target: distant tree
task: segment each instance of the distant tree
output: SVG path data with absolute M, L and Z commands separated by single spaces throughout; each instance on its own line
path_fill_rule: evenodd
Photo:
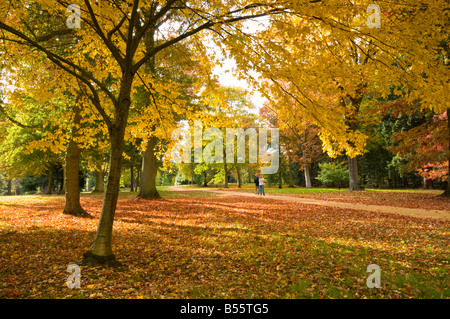
M 321 169 L 317 178 L 320 181 L 326 186 L 331 187 L 335 187 L 342 188 L 348 185 L 349 180 L 349 176 L 348 169 L 343 163 L 324 163 L 319 165 L 320 169 Z

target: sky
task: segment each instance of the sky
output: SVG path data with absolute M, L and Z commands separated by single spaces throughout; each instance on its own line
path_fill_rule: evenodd
M 232 70 L 237 67 L 233 60 L 226 59 L 223 64 L 223 67 L 216 67 L 213 73 L 217 75 L 222 86 L 236 86 L 241 87 L 249 91 L 251 95 L 251 99 L 256 108 L 256 112 L 263 106 L 264 101 L 268 101 L 257 91 L 253 90 L 245 80 L 241 80 L 234 76 Z
M 251 99 L 256 108 L 257 113 L 261 107 L 266 100 L 258 91 L 253 90 L 250 86 L 245 80 L 241 80 L 234 76 L 232 70 L 236 68 L 236 64 L 234 60 L 230 59 L 225 59 L 223 62 L 223 67 L 215 67 L 214 72 L 219 78 L 220 83 L 224 86 L 238 86 L 243 88 L 247 90 L 251 93 Z M 244 23 L 244 28 L 245 32 L 252 33 L 264 29 L 269 24 L 266 17 L 261 18 L 249 20 Z

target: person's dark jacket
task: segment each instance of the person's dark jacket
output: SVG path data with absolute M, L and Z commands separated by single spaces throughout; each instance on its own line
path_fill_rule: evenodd
M 254 180 L 255 185 L 258 186 L 259 186 L 259 179 L 257 176 Z

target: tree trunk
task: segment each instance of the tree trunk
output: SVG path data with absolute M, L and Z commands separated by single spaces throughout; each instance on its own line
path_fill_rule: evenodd
M 130 192 L 133 192 L 134 190 L 134 172 L 133 165 L 134 164 L 130 163 Z
M 247 171 L 248 177 L 248 183 L 253 183 L 253 179 L 254 173 L 253 175 L 253 170 L 249 168 Z
M 52 189 L 53 173 L 53 168 L 51 167 L 49 168 L 48 179 L 48 186 L 47 195 L 51 195 L 52 193 Z
M 63 214 L 67 214 L 77 216 L 91 216 L 81 207 L 80 200 L 80 193 L 79 174 L 80 150 L 76 142 L 70 140 L 68 145 L 65 163 L 64 183 L 65 191 L 65 205 L 64 209 Z
M 236 168 L 238 180 L 238 188 L 241 188 L 242 186 L 242 184 L 241 173 L 238 165 L 236 165 Z
M 92 193 L 102 193 L 105 191 L 104 182 L 104 174 L 102 169 L 100 165 L 99 165 L 96 170 L 95 173 L 95 177 L 96 181 L 94 191 L 93 189 Z
M 155 148 L 158 142 L 158 138 L 150 135 L 146 149 L 142 157 L 142 166 L 140 180 L 140 190 L 138 196 L 139 198 L 153 199 L 161 197 L 156 188 L 157 166 L 157 161 L 155 153 Z M 155 29 L 150 29 L 145 35 L 145 47 L 147 53 L 153 50 L 155 46 Z M 150 74 L 156 74 L 156 64 L 155 57 L 153 57 L 147 61 L 144 68 Z M 146 103 L 150 104 L 153 103 L 149 92 L 147 92 L 145 98 Z M 152 131 L 156 129 L 154 125 Z
M 72 135 L 68 145 L 65 162 L 63 167 L 64 171 L 64 180 L 65 204 L 63 214 L 67 214 L 77 216 L 91 216 L 81 207 L 80 198 L 80 192 L 79 169 L 81 151 L 74 139 L 74 137 L 78 137 L 78 126 L 81 120 L 81 110 L 76 100 L 74 110 L 74 124 L 72 128 Z
M 84 254 L 84 258 L 81 263 L 82 265 L 89 264 L 107 264 L 116 265 L 118 264 L 112 251 L 112 235 L 114 218 L 120 187 L 121 168 L 125 126 L 123 123 L 122 127 L 117 127 L 110 134 L 111 141 L 110 160 L 108 179 L 104 200 L 97 230 L 93 243 L 89 250 Z
M 206 171 L 204 173 L 204 180 L 203 187 L 207 187 L 208 186 L 207 183 L 208 185 L 207 175 L 208 175 Z
M 148 141 L 146 150 L 143 154 L 142 168 L 140 185 L 140 189 L 138 197 L 142 198 L 151 199 L 159 198 L 161 197 L 158 192 L 156 187 L 157 167 L 157 161 L 155 153 L 155 148 L 158 142 L 158 138 L 154 137 L 150 137 L 149 141 Z
M 12 183 L 11 179 L 8 179 L 7 184 L 7 195 L 12 195 Z
M 138 191 L 138 187 L 140 190 L 140 178 L 141 170 L 137 169 L 137 176 L 135 181 L 136 183 L 135 187 L 135 191 Z
M 191 185 L 194 185 L 195 183 L 195 164 L 193 163 L 190 164 L 191 181 Z
M 310 169 L 309 164 L 304 164 L 304 168 L 305 182 L 306 188 L 312 188 L 311 180 L 310 175 Z
M 129 110 L 131 102 L 131 88 L 134 76 L 131 71 L 131 67 L 127 67 L 123 74 L 118 101 L 115 107 L 114 121 L 109 127 L 110 151 L 110 157 L 108 179 L 99 222 L 94 240 L 89 250 L 85 253 L 81 265 L 86 264 L 97 265 L 97 264 L 114 266 L 121 265 L 116 260 L 112 250 L 112 238 L 114 217 L 116 209 L 120 188 L 121 167 L 122 163 L 122 156 L 124 148 L 124 138 L 129 114 Z
M 66 171 L 66 165 L 64 162 L 63 167 L 63 181 L 62 186 L 58 193 L 58 195 L 62 195 L 65 194 L 65 187 Z
M 288 187 L 292 188 L 295 187 L 294 182 L 294 177 L 293 173 L 292 164 L 290 163 L 288 163 L 289 177 L 289 183 Z
M 282 189 L 282 173 L 281 166 L 280 164 L 279 175 L 279 179 L 278 188 L 281 189 Z
M 357 191 L 361 190 L 360 186 L 359 185 L 358 174 L 357 161 L 356 157 L 352 158 L 351 159 L 349 155 L 348 157 L 349 179 L 349 190 L 352 191 Z
M 229 188 L 228 183 L 228 174 L 229 174 L 228 170 L 227 163 L 224 162 L 224 188 Z
M 423 179 L 424 181 L 424 188 L 427 189 L 432 189 L 433 187 L 433 180 L 429 178 L 424 177 Z
M 447 184 L 447 188 L 444 193 L 439 196 L 446 197 L 450 197 L 450 108 L 447 108 L 447 115 L 448 133 L 448 138 L 449 142 L 448 151 L 448 167 Z

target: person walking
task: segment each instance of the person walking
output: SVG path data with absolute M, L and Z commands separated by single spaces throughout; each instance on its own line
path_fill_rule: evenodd
M 265 196 L 264 187 L 264 178 L 263 176 L 259 176 L 259 195 L 261 195 Z
M 255 188 L 255 192 L 258 196 L 259 194 L 259 178 L 258 174 L 254 175 L 256 176 L 254 180 Z

